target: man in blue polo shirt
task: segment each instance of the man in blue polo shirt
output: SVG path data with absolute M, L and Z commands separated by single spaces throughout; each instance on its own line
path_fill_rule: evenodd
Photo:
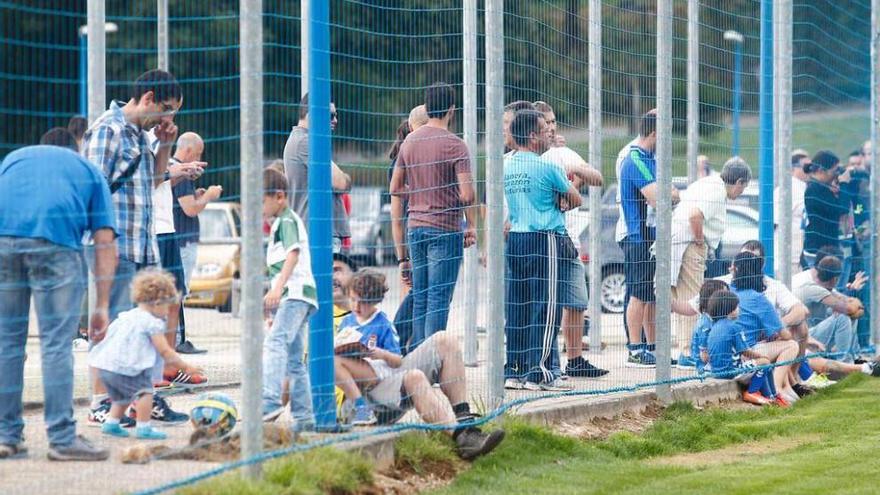
M 556 342 L 561 318 L 562 306 L 557 295 L 569 278 L 567 271 L 578 254 L 566 232 L 563 208 L 575 208 L 581 204 L 581 196 L 560 167 L 540 157 L 549 147 L 549 133 L 543 114 L 534 110 L 523 110 L 516 114 L 511 123 L 511 133 L 516 149 L 505 159 L 504 174 L 505 197 L 508 203 L 510 228 L 505 255 L 507 270 L 505 315 L 505 331 L 507 347 L 507 362 L 505 366 L 506 388 L 550 391 L 563 389 L 557 381 L 561 373 Z
M 631 298 L 625 316 L 630 341 L 628 345 L 629 355 L 626 365 L 630 367 L 653 367 L 657 363 L 653 353 L 655 346 L 655 304 L 654 277 L 656 262 L 651 250 L 655 237 L 656 221 L 654 209 L 657 200 L 656 167 L 654 152 L 656 144 L 656 114 L 648 113 L 641 118 L 639 137 L 621 164 L 620 181 L 621 207 L 626 228 L 626 235 L 620 243 L 625 258 L 624 269 L 627 288 Z M 644 328 L 646 344 L 641 343 L 641 329 Z
M 44 413 L 50 447 L 48 454 L 49 460 L 105 460 L 109 451 L 94 446 L 76 434 L 76 423 L 73 417 L 73 377 L 74 365 L 70 341 L 78 331 L 80 303 L 83 299 L 86 284 L 82 240 L 85 233 L 90 231 L 95 242 L 96 306 L 90 326 L 90 337 L 99 341 L 108 324 L 110 287 L 116 266 L 115 217 L 107 182 L 98 170 L 76 153 L 75 141 L 68 135 L 69 148 L 54 145 L 26 147 L 9 154 L 0 165 L 0 343 L 0 431 L 0 459 L 26 456 L 27 450 L 23 445 L 22 397 L 25 353 L 29 323 L 30 300 L 33 296 L 39 323 L 45 404 Z M 49 132 L 58 135 L 68 131 L 54 129 Z

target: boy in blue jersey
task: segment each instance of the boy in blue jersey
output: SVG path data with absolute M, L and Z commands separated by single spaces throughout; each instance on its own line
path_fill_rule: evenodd
M 712 370 L 719 378 L 734 379 L 750 384 L 743 394 L 743 401 L 758 405 L 768 405 L 773 402 L 760 392 L 768 387 L 764 369 L 742 372 L 750 367 L 767 365 L 771 362 L 767 358 L 748 346 L 743 328 L 737 321 L 739 314 L 739 299 L 735 294 L 727 290 L 718 290 L 709 298 L 708 314 L 712 321 L 712 326 L 706 343 Z M 783 400 L 779 405 L 786 405 Z
M 693 307 L 691 302 L 672 300 L 672 312 L 685 316 L 699 316 L 697 323 L 694 327 L 691 340 L 691 355 L 695 360 L 698 373 L 706 372 L 706 366 L 709 362 L 707 342 L 709 333 L 712 327 L 712 320 L 708 313 L 708 307 L 709 301 L 713 294 L 722 290 L 729 290 L 728 284 L 720 280 L 710 279 L 703 282 L 696 303 L 698 307 Z
M 508 204 L 510 229 L 505 256 L 507 270 L 505 324 L 507 355 L 505 374 L 507 388 L 556 391 L 564 389 L 558 381 L 561 373 L 556 342 L 561 319 L 562 305 L 557 295 L 564 289 L 564 282 L 570 278 L 568 272 L 577 253 L 566 231 L 562 205 L 572 209 L 581 205 L 581 196 L 560 167 L 540 157 L 549 147 L 549 131 L 543 114 L 532 109 L 517 112 L 511 123 L 511 135 L 515 149 L 505 161 L 504 172 L 505 198 Z
M 624 270 L 626 283 L 630 298 L 625 317 L 630 341 L 628 345 L 629 355 L 626 365 L 630 367 L 653 367 L 657 363 L 653 353 L 655 346 L 655 307 L 654 276 L 656 261 L 650 249 L 655 239 L 656 220 L 654 210 L 657 198 L 656 169 L 654 154 L 656 143 L 656 114 L 647 114 L 642 117 L 639 138 L 621 164 L 620 179 L 621 208 L 626 227 L 626 235 L 620 243 L 624 256 Z M 641 344 L 641 332 L 644 327 L 646 344 Z
M 367 350 L 367 354 L 349 354 L 337 355 L 335 359 L 335 374 L 336 384 L 344 391 L 346 398 L 354 402 L 355 409 L 352 424 L 356 426 L 374 425 L 378 419 L 360 392 L 359 385 L 368 387 L 389 376 L 393 369 L 401 366 L 402 360 L 399 337 L 392 323 L 384 312 L 378 310 L 377 306 L 383 299 L 388 289 L 384 275 L 372 270 L 361 270 L 354 275 L 349 286 L 349 296 L 352 312 L 341 321 L 339 328 L 340 336 L 353 328 L 362 334 L 360 342 Z M 351 371 L 356 368 L 360 368 L 367 378 L 359 383 L 353 376 L 359 374 Z

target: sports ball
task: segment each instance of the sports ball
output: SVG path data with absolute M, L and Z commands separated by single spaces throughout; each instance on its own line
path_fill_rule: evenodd
M 230 433 L 234 428 L 238 420 L 238 413 L 234 402 L 227 395 L 215 392 L 200 395 L 190 414 L 191 421 L 195 429 L 203 432 L 209 437 L 222 437 Z

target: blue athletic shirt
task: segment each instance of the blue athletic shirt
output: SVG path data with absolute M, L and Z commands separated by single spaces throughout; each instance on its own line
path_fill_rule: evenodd
M 363 334 L 360 342 L 365 346 L 370 347 L 370 341 L 375 335 L 375 347 L 397 354 L 401 354 L 399 339 L 398 335 L 392 323 L 382 311 L 377 311 L 370 319 L 362 324 L 358 322 L 356 315 L 351 313 L 343 319 L 339 326 L 340 331 L 353 327 Z
M 729 371 L 739 366 L 739 355 L 751 347 L 747 342 L 747 338 L 740 321 L 724 318 L 713 324 L 707 340 L 709 359 L 713 373 L 719 373 Z
M 627 230 L 627 235 L 630 241 L 653 241 L 655 237 L 655 221 L 649 217 L 647 200 L 640 190 L 656 181 L 656 165 L 654 154 L 634 145 L 630 149 L 629 153 L 621 164 L 620 173 L 620 189 L 621 205 Z
M 780 332 L 784 326 L 775 309 L 764 294 L 751 289 L 739 290 L 734 286 L 730 286 L 739 299 L 740 316 L 738 320 L 746 335 L 748 347 L 754 346 L 757 342 L 766 340 Z
M 564 213 L 559 209 L 558 202 L 559 196 L 569 190 L 570 183 L 560 167 L 534 153 L 526 151 L 515 151 L 504 161 L 504 178 L 505 196 L 508 206 L 508 219 L 511 225 L 511 232 L 519 233 L 551 231 L 561 233 L 566 233 Z
M 712 327 L 712 322 L 708 314 L 702 313 L 696 325 L 693 330 L 691 349 L 691 356 L 697 363 L 697 369 L 702 370 L 705 364 L 700 357 L 700 351 L 705 349 L 707 350 L 708 335 Z
M 73 249 L 81 249 L 84 232 L 107 228 L 116 231 L 115 211 L 107 182 L 98 169 L 73 151 L 57 146 L 40 145 L 22 148 L 7 155 L 0 165 L 0 236 L 44 239 L 52 243 Z

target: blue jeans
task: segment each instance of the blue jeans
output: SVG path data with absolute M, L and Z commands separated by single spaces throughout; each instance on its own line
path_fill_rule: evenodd
M 399 337 L 401 350 L 401 354 L 405 356 L 409 353 L 412 342 L 413 326 L 413 302 L 412 291 L 410 291 L 401 303 L 395 315 L 393 323 Z
M 189 242 L 189 243 L 180 247 L 180 255 L 182 263 L 186 287 L 188 293 L 192 276 L 197 260 L 197 253 L 198 243 L 194 242 Z
M 0 237 L 0 444 L 17 444 L 21 442 L 24 424 L 22 414 L 23 370 L 29 322 L 30 301 L 33 295 L 39 322 L 45 409 L 44 414 L 50 445 L 65 446 L 74 442 L 76 423 L 73 416 L 73 380 L 74 366 L 70 336 L 77 330 L 81 303 L 86 289 L 86 272 L 82 253 L 41 239 Z
M 422 342 L 435 333 L 446 329 L 449 310 L 463 255 L 463 233 L 423 227 L 409 229 L 409 246 L 412 265 L 413 327 L 410 351 L 414 350 Z
M 825 345 L 827 352 L 844 353 L 841 357 L 836 358 L 836 360 L 851 363 L 858 354 L 859 348 L 852 320 L 846 315 L 840 314 L 836 314 L 827 318 L 808 330 L 811 336 Z
M 135 306 L 130 297 L 130 287 L 132 280 L 137 272 L 142 269 L 153 265 L 148 265 L 134 262 L 124 258 L 119 258 L 117 267 L 111 288 L 109 302 L 109 318 L 111 322 L 115 320 L 120 313 L 131 309 Z M 90 272 L 94 275 L 95 259 L 94 246 L 88 246 L 85 251 L 85 258 Z
M 293 418 L 298 422 L 314 422 L 308 367 L 304 362 L 305 336 L 310 318 L 315 311 L 315 307 L 301 300 L 285 299 L 281 303 L 274 317 L 272 327 L 264 339 L 263 354 L 263 414 L 269 413 L 281 407 L 281 400 L 284 379 L 289 377 L 290 405 Z

